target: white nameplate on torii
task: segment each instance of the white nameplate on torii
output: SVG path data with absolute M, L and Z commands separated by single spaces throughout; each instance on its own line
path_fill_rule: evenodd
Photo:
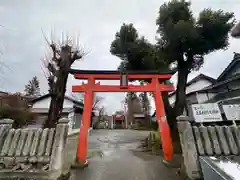
M 205 104 L 194 104 L 190 107 L 192 107 L 193 116 L 195 120 L 195 122 L 201 123 L 208 122 L 214 122 L 221 121 L 223 120 L 221 114 L 219 107 L 217 103 L 207 103 Z

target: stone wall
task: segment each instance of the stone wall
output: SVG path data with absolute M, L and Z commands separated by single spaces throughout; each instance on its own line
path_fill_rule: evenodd
M 24 178 L 25 179 L 56 179 L 62 174 L 64 161 L 63 156 L 65 144 L 66 144 L 68 128 L 68 119 L 60 119 L 55 129 L 44 129 L 40 128 L 32 129 L 24 128 L 26 129 L 13 129 L 12 126 L 13 120 L 8 119 L 4 119 L 0 121 L 0 179 Z
M 240 156 L 240 127 L 233 125 L 228 126 L 224 125 L 223 126 L 215 125 L 205 125 L 195 124 L 191 118 L 186 116 L 180 116 L 177 118 L 178 122 L 178 127 L 180 138 L 184 160 L 184 163 L 188 177 L 191 179 L 197 179 L 201 178 L 201 171 L 199 163 L 199 156 Z

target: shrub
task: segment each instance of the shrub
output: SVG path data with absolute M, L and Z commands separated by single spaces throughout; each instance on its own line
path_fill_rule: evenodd
M 158 130 L 158 123 L 156 121 L 152 121 L 151 124 L 151 129 L 155 131 Z
M 27 109 L 14 108 L 9 106 L 4 106 L 0 108 L 0 119 L 7 118 L 14 120 L 14 124 L 13 125 L 14 128 L 20 128 L 24 126 L 29 120 L 33 120 L 34 118 L 34 114 L 32 113 Z

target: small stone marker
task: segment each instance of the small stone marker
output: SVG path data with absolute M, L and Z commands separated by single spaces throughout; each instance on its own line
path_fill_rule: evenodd
M 205 104 L 194 104 L 192 105 L 192 109 L 193 115 L 195 122 L 202 123 L 207 122 L 211 122 L 222 121 L 222 118 L 221 113 L 219 107 L 217 103 L 209 103 Z

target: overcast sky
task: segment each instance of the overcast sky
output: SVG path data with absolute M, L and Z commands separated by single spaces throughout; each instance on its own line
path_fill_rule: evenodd
M 56 40 L 60 40 L 63 33 L 73 37 L 79 37 L 80 43 L 89 54 L 82 60 L 74 64 L 74 68 L 85 69 L 102 69 L 115 70 L 119 64 L 120 60 L 110 54 L 109 50 L 115 34 L 119 29 L 122 23 L 133 23 L 138 30 L 140 34 L 145 36 L 152 42 L 154 42 L 156 33 L 156 27 L 155 23 L 159 7 L 165 1 L 159 0 L 69 0 L 21 0 L 0 0 L 0 48 L 1 52 L 0 59 L 7 67 L 1 67 L 0 82 L 0 90 L 4 91 L 17 92 L 24 90 L 24 86 L 34 75 L 39 77 L 42 92 L 47 92 L 48 86 L 42 71 L 42 60 L 47 52 L 47 47 L 43 35 L 49 38 L 51 37 Z M 213 77 L 217 77 L 228 64 L 232 60 L 233 52 L 240 52 L 239 45 L 240 41 L 231 39 L 229 49 L 225 51 L 219 51 L 211 54 L 205 57 L 206 62 L 200 72 L 204 73 Z M 235 13 L 237 19 L 240 19 L 240 0 L 192 0 L 192 10 L 196 16 L 203 8 L 222 9 L 226 11 L 230 11 Z M 118 93 L 104 94 L 105 98 L 104 103 L 110 113 L 122 107 L 120 101 L 124 99 L 124 94 Z M 78 82 L 69 76 L 68 87 L 68 94 L 70 94 L 72 85 Z M 190 79 L 197 75 L 199 72 L 190 74 Z M 110 82 L 103 82 L 105 84 Z

